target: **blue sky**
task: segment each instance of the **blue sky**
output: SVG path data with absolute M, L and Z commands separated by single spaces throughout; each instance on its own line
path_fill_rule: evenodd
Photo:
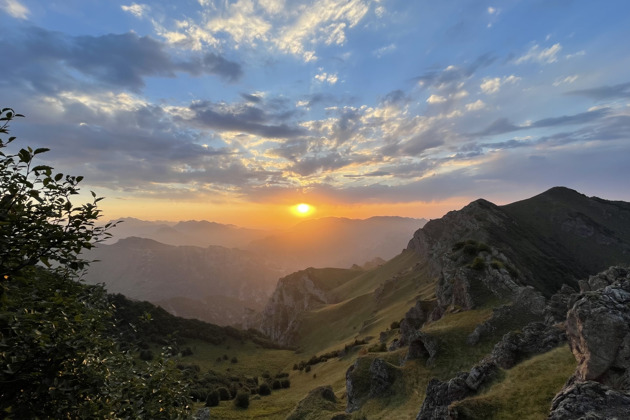
M 300 1 L 266 0 L 214 1 L 210 0 L 126 2 L 98 0 L 0 0 L 3 52 L 2 103 L 28 116 L 12 126 L 22 145 L 52 148 L 44 159 L 62 171 L 85 176 L 85 187 L 109 198 L 103 204 L 107 217 L 132 216 L 147 219 L 206 219 L 245 225 L 282 224 L 280 209 L 304 200 L 318 208 L 317 216 L 334 215 L 364 217 L 381 213 L 433 218 L 482 196 L 499 204 L 521 199 L 562 184 L 589 195 L 630 201 L 630 10 L 628 1 L 446 1 L 342 0 Z

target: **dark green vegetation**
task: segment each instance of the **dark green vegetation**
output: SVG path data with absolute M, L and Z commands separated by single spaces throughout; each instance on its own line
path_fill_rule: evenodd
M 2 283 L 0 305 L 0 416 L 8 418 L 180 418 L 189 412 L 188 392 L 176 368 L 161 356 L 149 362 L 135 360 L 131 351 L 123 351 L 115 336 L 108 333 L 113 325 L 112 308 L 102 287 L 86 287 L 74 280 L 89 263 L 79 254 L 104 238 L 107 228 L 94 227 L 99 214 L 95 193 L 93 202 L 77 206 L 70 201 L 78 192 L 81 178 L 53 172 L 53 168 L 34 164 L 34 158 L 47 149 L 21 149 L 15 154 L 4 153 L 15 138 L 11 137 L 6 141 L 0 139 L 0 274 Z M 9 122 L 18 115 L 5 108 L 1 113 L 0 133 L 7 134 Z

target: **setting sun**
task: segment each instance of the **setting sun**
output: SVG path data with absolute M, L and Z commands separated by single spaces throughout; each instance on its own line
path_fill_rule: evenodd
M 291 209 L 294 214 L 300 217 L 302 217 L 310 215 L 314 212 L 314 207 L 308 204 L 304 203 L 300 203 L 292 207 Z

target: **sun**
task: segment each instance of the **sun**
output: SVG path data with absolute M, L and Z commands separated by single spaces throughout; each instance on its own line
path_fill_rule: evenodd
M 301 204 L 294 205 L 291 209 L 293 213 L 297 216 L 302 217 L 308 216 L 314 212 L 314 207 L 308 204 L 304 203 L 299 203 Z

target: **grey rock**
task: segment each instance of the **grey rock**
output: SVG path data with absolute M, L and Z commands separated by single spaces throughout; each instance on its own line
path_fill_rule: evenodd
M 405 361 L 410 360 L 423 358 L 427 359 L 427 364 L 430 365 L 434 360 L 438 351 L 438 342 L 436 339 L 425 333 L 420 331 L 415 331 L 406 338 L 409 346 Z
M 607 420 L 616 419 L 621 420 L 630 418 L 630 394 L 609 388 L 599 383 L 591 381 L 577 382 L 566 387 L 553 399 L 548 420 Z
M 626 389 L 630 386 L 630 278 L 625 276 L 609 286 L 597 291 L 584 293 L 568 312 L 566 325 L 567 335 L 571 349 L 578 362 L 578 366 L 575 376 L 578 381 L 594 380 L 615 388 Z
M 359 358 L 355 362 L 346 372 L 346 387 L 347 401 L 346 412 L 350 413 L 359 409 L 368 399 L 385 396 L 390 394 L 392 390 L 392 385 L 400 378 L 401 374 L 399 369 L 380 358 L 376 358 L 372 360 L 368 358 Z
M 539 322 L 527 324 L 520 332 L 510 332 L 504 335 L 500 342 L 495 345 L 490 356 L 493 361 L 500 367 L 504 369 L 509 369 L 524 359 L 537 354 L 541 354 L 546 352 L 566 341 L 566 336 L 564 329 L 553 326 L 549 326 Z
M 425 400 L 415 420 L 429 420 L 446 419 L 450 417 L 449 408 L 450 404 L 476 394 L 481 387 L 487 384 L 495 378 L 498 371 L 496 364 L 490 360 L 485 360 L 472 368 L 470 372 L 463 372 L 448 381 L 441 381 L 435 378 L 430 381 L 427 387 Z
M 205 407 L 198 409 L 193 418 L 195 420 L 209 420 L 210 418 L 210 408 L 208 407 Z

